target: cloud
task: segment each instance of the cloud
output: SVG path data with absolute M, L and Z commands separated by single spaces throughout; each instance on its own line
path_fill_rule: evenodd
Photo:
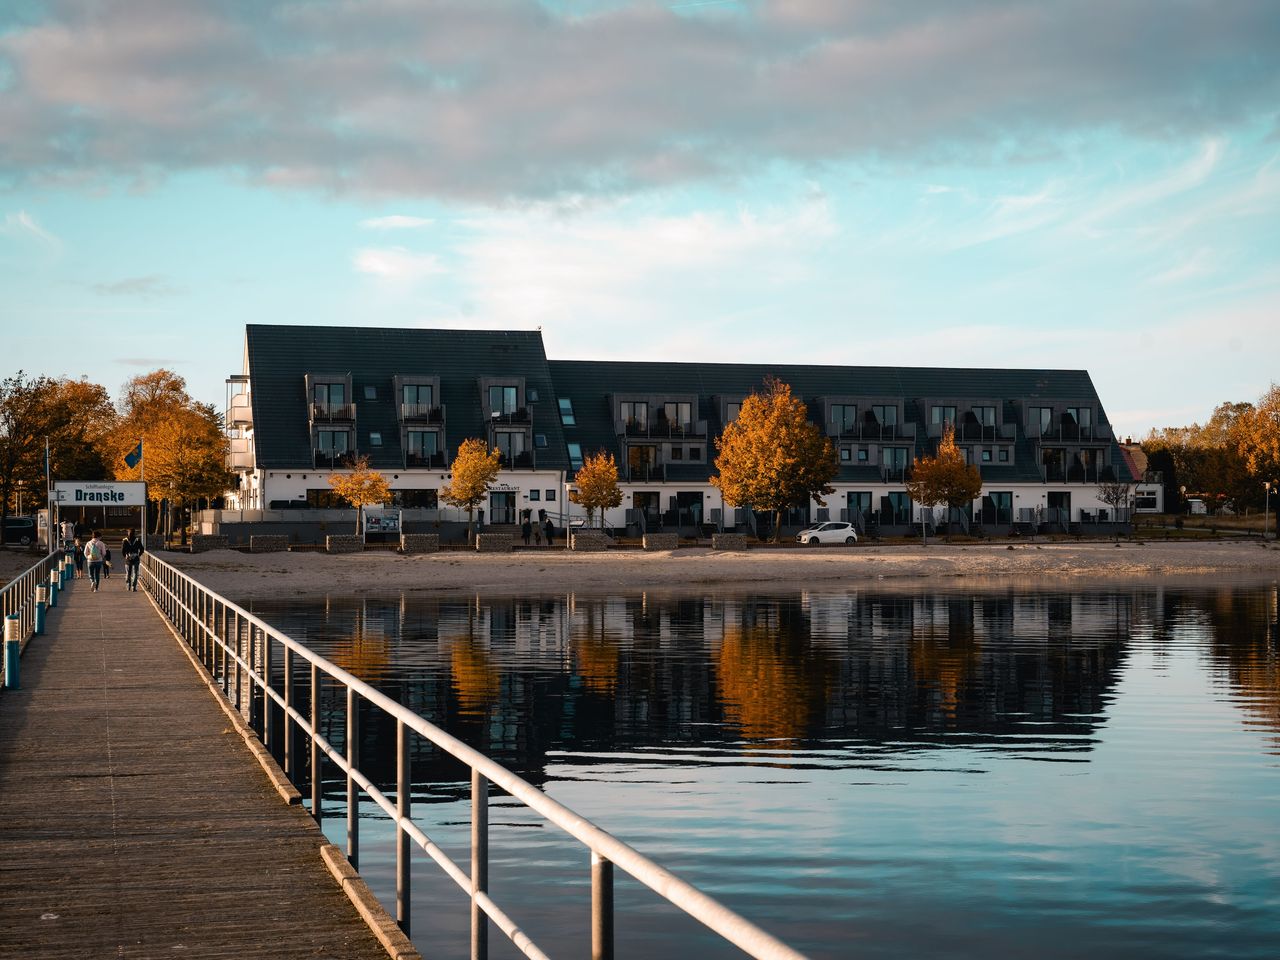
M 432 254 L 416 253 L 400 246 L 384 248 L 367 248 L 357 251 L 353 259 L 353 266 L 359 272 L 387 280 L 414 282 L 429 276 L 447 273 L 438 256 Z
M 151 369 L 168 368 L 184 365 L 187 361 L 174 358 L 140 357 L 115 357 L 113 362 L 122 365 L 132 367 Z
M 401 215 L 390 215 L 382 217 L 364 219 L 358 224 L 362 229 L 383 230 L 415 229 L 430 225 L 435 221 L 430 219 Z
M 61 246 L 58 238 L 44 228 L 29 214 L 24 209 L 15 213 L 9 213 L 5 215 L 5 219 L 0 231 L 8 235 L 33 237 L 50 246 Z
M 1010 5 L 999 0 L 834 3 L 803 0 L 713 5 L 708 16 L 648 2 L 611 3 L 591 14 L 561 15 L 534 0 L 482 4 L 467 0 L 207 4 L 196 0 L 51 0 L 45 20 L 0 17 L 0 130 L 0 181 L 90 182 L 106 176 L 144 182 L 178 171 L 221 168 L 273 185 L 377 195 L 428 196 L 486 202 L 620 192 L 708 178 L 734 179 L 777 162 L 816 167 L 852 159 L 893 164 L 1038 156 L 1096 133 L 1165 141 L 1210 137 L 1235 125 L 1269 122 L 1280 96 L 1280 22 L 1272 0 L 1179 4 L 1171 14 L 1167 0 Z
M 125 278 L 120 280 L 93 284 L 92 289 L 99 294 L 107 296 L 126 296 L 148 298 L 171 296 L 178 291 L 161 275 L 151 274 L 142 276 Z

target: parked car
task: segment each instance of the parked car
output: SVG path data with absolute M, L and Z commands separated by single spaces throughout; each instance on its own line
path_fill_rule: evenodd
M 36 541 L 37 534 L 36 521 L 34 517 L 12 516 L 4 518 L 3 531 L 3 539 L 6 544 L 15 544 L 28 545 Z
M 852 544 L 857 541 L 857 532 L 853 525 L 847 522 L 823 522 L 801 531 L 797 536 L 797 542 L 808 545 L 819 545 L 823 543 L 835 543 Z

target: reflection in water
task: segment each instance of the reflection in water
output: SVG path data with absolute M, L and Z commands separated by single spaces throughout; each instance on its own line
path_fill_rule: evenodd
M 1271 957 L 1280 936 L 1280 841 L 1274 840 L 1274 798 L 1280 790 L 1280 665 L 1277 658 L 1277 593 L 1273 586 L 1199 590 L 1135 589 L 919 594 L 889 591 L 795 592 L 760 596 L 636 594 L 523 598 L 334 598 L 322 605 L 255 602 L 255 612 L 637 845 L 816 957 L 881 956 L 1209 957 Z M 506 808 L 495 820 L 524 919 L 556 953 L 581 953 L 579 913 L 551 892 L 581 883 L 581 851 Z M 466 847 L 465 771 L 423 741 L 413 743 L 415 803 L 438 807 L 437 835 Z M 635 915 L 663 919 L 626 934 L 632 954 L 734 956 L 633 893 Z M 393 784 L 395 726 L 370 713 L 361 722 L 361 752 L 376 783 Z M 328 738 L 341 746 L 344 728 L 342 691 L 321 694 Z M 458 928 L 457 956 L 466 954 L 465 929 Z M 443 923 L 433 912 L 414 923 Z

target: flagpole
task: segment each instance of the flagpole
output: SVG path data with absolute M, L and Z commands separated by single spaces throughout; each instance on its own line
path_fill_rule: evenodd
M 54 532 L 56 528 L 54 524 L 55 519 L 52 495 L 50 457 L 50 450 L 49 441 L 46 436 L 45 447 L 45 468 L 46 490 L 46 537 L 49 556 L 55 552 Z
M 141 511 L 141 537 L 144 550 L 146 549 L 147 539 L 147 494 L 145 476 L 145 455 L 144 440 L 140 439 L 138 448 L 140 452 L 140 474 L 144 489 L 143 501 Z

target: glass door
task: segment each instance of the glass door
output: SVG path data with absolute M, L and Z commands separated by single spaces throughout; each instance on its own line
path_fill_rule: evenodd
M 514 525 L 516 521 L 515 492 L 490 492 L 490 509 L 489 524 L 494 525 Z

